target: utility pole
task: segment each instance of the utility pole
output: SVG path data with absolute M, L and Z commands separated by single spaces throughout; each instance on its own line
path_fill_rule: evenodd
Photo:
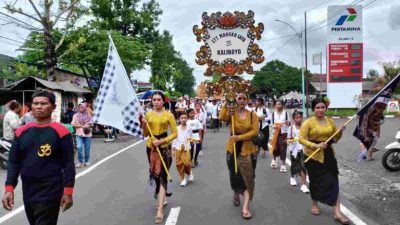
M 304 31 L 305 53 L 305 71 L 308 71 L 307 53 L 307 11 L 305 11 L 304 14 L 305 23 L 304 27 Z M 306 86 L 306 96 L 307 104 L 309 101 L 309 82 L 307 79 Z M 308 110 L 306 106 L 306 111 L 304 112 L 306 117 L 308 117 Z

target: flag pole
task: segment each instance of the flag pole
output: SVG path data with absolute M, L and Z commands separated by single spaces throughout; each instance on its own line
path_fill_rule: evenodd
M 398 81 L 400 74 L 400 73 L 398 74 L 397 74 L 395 78 L 394 78 L 379 91 L 374 97 L 369 100 L 367 104 L 366 104 L 353 116 L 344 124 L 343 123 L 342 127 L 345 126 L 358 116 L 358 113 L 364 109 L 364 108 L 369 106 L 372 102 L 374 102 L 377 98 L 383 91 L 387 90 L 387 88 L 395 82 L 399 82 Z M 325 142 L 326 144 L 340 132 L 340 129 L 339 129 L 326 141 Z M 322 150 L 319 148 L 309 156 L 304 162 L 308 162 L 310 158 L 316 154 L 319 150 Z
M 237 155 L 236 146 L 236 142 L 233 143 L 234 157 L 234 164 L 235 172 L 237 175 Z M 232 132 L 232 136 L 236 135 L 235 134 L 234 118 L 234 115 L 231 116 Z
M 340 131 L 341 133 L 341 129 L 339 129 L 341 128 L 337 129 L 335 133 L 328 139 L 323 143 L 328 144 Z M 319 152 L 322 148 L 319 148 L 315 151 L 304 161 L 305 163 L 309 161 L 315 154 Z M 357 117 L 357 113 L 351 117 L 348 121 L 344 123 L 341 127 L 343 127 L 347 125 L 354 119 Z
M 159 148 L 157 145 L 156 149 L 161 161 L 165 171 L 167 174 L 168 179 L 171 183 L 172 181 L 172 179 L 169 172 L 167 167 L 164 161 Z M 146 123 L 147 128 L 150 134 L 152 140 L 155 140 L 155 138 L 152 132 L 148 123 Z

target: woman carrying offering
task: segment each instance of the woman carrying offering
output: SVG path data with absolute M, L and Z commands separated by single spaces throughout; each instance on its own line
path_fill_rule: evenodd
M 257 157 L 257 148 L 252 139 L 258 135 L 259 127 L 259 121 L 255 112 L 251 112 L 245 109 L 248 99 L 246 95 L 241 93 L 236 96 L 237 109 L 233 107 L 229 107 L 225 104 L 220 113 L 219 119 L 225 121 L 230 122 L 231 130 L 232 131 L 231 136 L 227 141 L 227 163 L 230 175 L 230 179 L 231 187 L 234 192 L 233 203 L 236 207 L 240 205 L 240 195 L 244 195 L 244 200 L 242 212 L 242 217 L 245 219 L 250 219 L 252 215 L 249 209 L 249 202 L 253 199 L 254 187 L 255 172 Z M 236 145 L 236 161 L 235 158 L 234 149 Z M 237 163 L 237 171 L 235 171 L 235 163 Z
M 164 214 L 163 207 L 166 196 L 171 196 L 171 193 L 167 193 L 168 175 L 169 172 L 164 169 L 164 163 L 168 171 L 172 161 L 170 144 L 177 136 L 177 129 L 175 119 L 172 113 L 168 111 L 167 112 L 163 106 L 165 99 L 165 95 L 160 91 L 155 91 L 151 98 L 153 107 L 153 111 L 147 112 L 144 119 L 143 117 L 141 125 L 143 130 L 144 136 L 150 136 L 154 135 L 154 138 L 149 138 L 147 142 L 147 147 L 146 147 L 148 159 L 150 166 L 149 173 L 150 171 L 150 183 L 155 182 L 156 186 L 154 197 L 158 200 L 157 214 L 154 223 L 159 224 L 163 222 Z M 163 158 L 160 158 L 156 148 L 158 148 Z M 167 135 L 168 127 L 171 131 L 171 134 Z
M 332 119 L 326 117 L 325 113 L 329 104 L 327 98 L 317 98 L 312 101 L 312 108 L 315 115 L 304 122 L 301 128 L 299 140 L 300 144 L 304 145 L 304 157 L 307 158 L 316 151 L 320 149 L 308 162 L 305 162 L 305 166 L 307 170 L 310 182 L 310 193 L 312 201 L 311 213 L 315 215 L 320 215 L 320 210 L 317 203 L 318 201 L 333 207 L 334 219 L 342 224 L 348 224 L 351 222 L 341 213 L 340 206 L 339 193 L 338 166 L 334 151 L 331 145 L 337 142 L 341 137 L 344 127 L 339 128 L 341 131 L 333 138 L 331 142 L 327 144 L 325 143 L 337 130 L 335 123 Z

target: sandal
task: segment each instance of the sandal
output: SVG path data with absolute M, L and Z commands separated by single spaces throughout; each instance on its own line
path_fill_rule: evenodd
M 311 208 L 310 212 L 314 215 L 320 215 L 320 209 L 318 208 Z
M 248 220 L 252 218 L 252 213 L 251 215 L 250 211 L 246 212 L 242 212 L 242 218 L 246 220 Z
M 339 223 L 345 225 L 346 225 L 350 224 L 350 220 L 343 216 L 340 217 L 334 216 L 334 220 Z
M 163 215 L 159 217 L 157 215 L 155 218 L 155 224 L 159 224 L 163 223 L 163 220 L 164 216 Z

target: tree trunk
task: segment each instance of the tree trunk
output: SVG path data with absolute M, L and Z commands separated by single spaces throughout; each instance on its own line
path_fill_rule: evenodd
M 50 82 L 55 80 L 55 71 L 57 63 L 57 58 L 55 50 L 55 46 L 54 41 L 52 37 L 52 26 L 50 20 L 45 20 L 47 21 L 43 21 L 44 32 L 44 36 L 45 48 L 44 47 L 45 55 L 45 66 L 46 70 L 47 78 Z

